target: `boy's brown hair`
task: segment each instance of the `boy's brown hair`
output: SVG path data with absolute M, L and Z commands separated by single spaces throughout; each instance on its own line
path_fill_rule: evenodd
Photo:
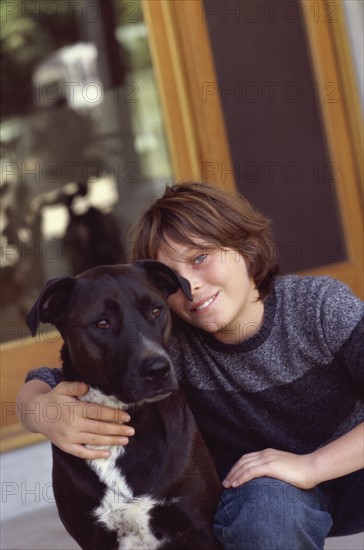
M 228 248 L 233 249 L 243 256 L 247 264 L 249 274 L 253 277 L 261 299 L 265 298 L 270 291 L 274 277 L 278 270 L 276 262 L 270 222 L 263 214 L 255 210 L 249 202 L 239 194 L 226 191 L 205 183 L 195 182 L 185 182 L 166 188 L 164 195 L 153 204 L 141 217 L 135 231 L 130 260 L 135 261 L 142 259 L 156 259 L 161 245 L 166 246 L 166 237 L 176 242 L 196 246 L 195 239 L 203 239 L 206 243 L 206 247 Z

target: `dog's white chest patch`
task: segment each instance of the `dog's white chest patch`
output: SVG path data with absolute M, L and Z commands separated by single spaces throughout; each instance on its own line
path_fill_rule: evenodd
M 99 459 L 87 460 L 88 465 L 97 475 L 107 488 L 100 504 L 94 511 L 94 516 L 96 520 L 104 525 L 108 530 L 116 531 L 120 550 L 154 550 L 160 548 L 165 540 L 158 540 L 153 534 L 150 528 L 150 510 L 159 503 L 148 495 L 135 497 L 122 473 L 116 466 L 116 461 L 118 457 L 126 452 L 124 447 L 113 446 L 108 448 L 110 455 L 107 459 Z M 92 389 L 81 399 L 117 408 L 125 408 L 124 404 L 115 400 L 115 398 L 104 395 L 99 390 Z

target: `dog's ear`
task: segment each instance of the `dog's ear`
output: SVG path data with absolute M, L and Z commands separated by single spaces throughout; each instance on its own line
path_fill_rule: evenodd
M 45 322 L 54 324 L 63 317 L 62 316 L 66 310 L 71 293 L 77 281 L 74 277 L 65 276 L 49 280 L 41 292 L 39 296 L 29 312 L 26 319 L 29 328 L 33 336 L 35 336 L 40 322 Z
M 185 296 L 192 301 L 192 297 L 190 284 L 188 280 L 180 276 L 174 271 L 166 265 L 161 262 L 153 260 L 142 260 L 135 263 L 135 267 L 144 271 L 149 279 L 155 286 L 161 290 L 163 294 L 167 297 L 181 289 Z

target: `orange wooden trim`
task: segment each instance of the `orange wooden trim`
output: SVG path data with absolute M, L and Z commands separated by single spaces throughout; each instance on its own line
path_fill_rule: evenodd
M 153 63 L 158 81 L 163 109 L 165 116 L 166 128 L 176 180 L 193 179 L 204 180 L 225 188 L 236 189 L 228 142 L 211 51 L 207 27 L 204 21 L 202 0 L 173 1 L 169 0 L 144 0 L 143 9 L 149 32 Z
M 29 337 L 0 345 L 0 374 L 1 386 L 0 390 L 1 400 L 1 430 L 0 445 L 1 453 L 45 440 L 42 435 L 27 432 L 18 422 L 16 396 L 29 370 L 42 366 L 57 367 L 61 366 L 60 357 L 60 352 L 63 342 L 58 332 L 53 330 L 48 332 L 43 332 L 36 340 Z
M 197 147 L 186 90 L 186 82 L 182 71 L 183 63 L 175 29 L 176 25 L 173 16 L 173 2 L 162 0 L 143 0 L 143 13 L 147 24 L 149 40 L 154 70 L 160 95 L 163 114 L 175 180 L 199 178 Z
M 29 370 L 42 366 L 60 367 L 60 351 L 62 344 L 62 340 L 57 332 L 53 331 L 42 336 L 38 341 L 31 339 L 19 340 L 0 345 L 0 367 L 1 387 L 0 391 L 2 412 L 1 417 L 1 426 L 11 425 L 17 423 L 16 396 Z

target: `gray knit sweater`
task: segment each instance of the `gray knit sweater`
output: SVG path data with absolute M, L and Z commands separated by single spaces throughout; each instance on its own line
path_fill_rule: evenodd
M 263 325 L 256 335 L 239 344 L 224 344 L 205 332 L 175 319 L 170 346 L 170 353 L 188 401 L 213 456 L 222 477 L 243 453 L 271 447 L 296 453 L 307 453 L 344 434 L 364 419 L 364 304 L 342 283 L 328 277 L 312 277 L 286 276 L 276 278 L 273 291 L 266 301 Z M 27 379 L 40 378 L 54 387 L 61 379 L 61 371 L 43 368 L 29 373 Z

